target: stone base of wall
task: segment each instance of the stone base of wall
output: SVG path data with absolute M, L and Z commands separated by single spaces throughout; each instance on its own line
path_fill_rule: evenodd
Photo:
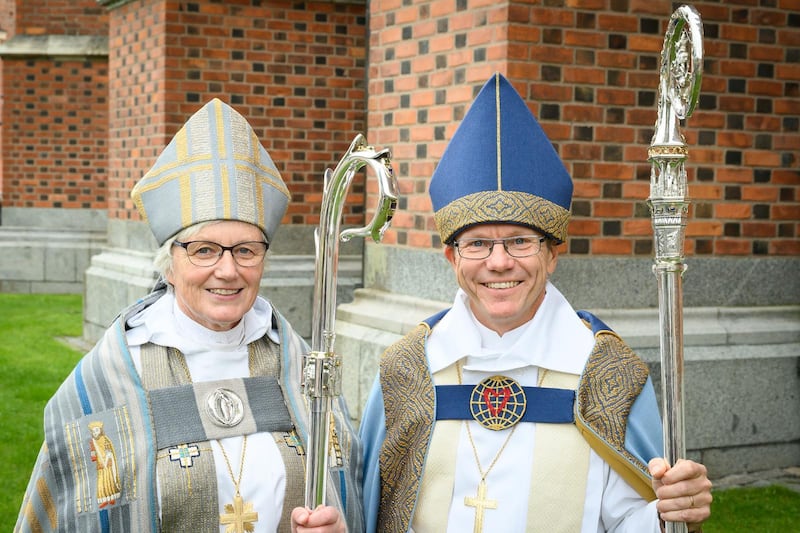
M 687 456 L 707 464 L 712 478 L 800 464 L 800 419 L 797 415 L 800 394 L 800 306 L 722 307 L 688 308 L 684 310 L 685 414 Z M 358 421 L 377 372 L 378 361 L 384 349 L 421 320 L 449 306 L 449 302 L 426 300 L 369 289 L 356 290 L 354 302 L 338 307 L 336 352 L 343 357 L 343 390 L 354 419 Z M 660 398 L 660 358 L 657 309 L 646 308 L 618 310 L 591 309 L 626 340 L 649 365 Z
M 84 275 L 92 256 L 100 252 L 106 241 L 105 231 L 98 231 L 63 228 L 0 226 L 0 292 L 13 293 L 39 293 L 78 294 L 83 293 Z
M 150 292 L 158 279 L 152 265 L 152 254 L 125 249 L 107 248 L 92 258 L 90 267 L 86 271 L 84 294 L 83 337 L 86 342 L 92 343 L 96 342 L 121 311 Z

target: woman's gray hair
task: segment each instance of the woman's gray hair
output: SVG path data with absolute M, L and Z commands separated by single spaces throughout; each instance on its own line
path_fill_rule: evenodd
M 190 239 L 194 235 L 200 232 L 203 228 L 222 221 L 217 220 L 201 222 L 184 229 L 166 240 L 157 250 L 152 263 L 162 279 L 166 281 L 168 275 L 172 274 L 172 262 L 173 258 L 172 253 L 173 245 L 176 240 L 183 242 Z M 266 257 L 265 259 L 265 268 L 266 266 Z

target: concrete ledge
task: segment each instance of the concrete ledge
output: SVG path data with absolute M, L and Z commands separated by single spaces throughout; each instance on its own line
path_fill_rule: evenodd
M 108 36 L 54 35 L 24 35 L 20 34 L 13 37 L 0 45 L 0 57 L 6 58 L 39 56 L 58 57 L 71 56 L 69 57 L 108 56 Z
M 0 232 L 19 232 L 23 234 L 27 231 L 58 230 L 73 230 L 77 232 L 106 232 L 108 222 L 107 211 L 98 209 L 30 208 L 3 207 L 0 213 Z
M 684 309 L 684 346 L 701 346 L 768 343 L 772 344 L 800 342 L 800 306 L 785 306 L 763 307 L 749 306 L 751 307 L 693 307 Z M 654 347 L 659 348 L 659 318 L 657 309 L 589 309 L 597 316 L 625 339 L 627 343 L 636 349 Z
M 84 275 L 92 256 L 100 252 L 105 243 L 105 232 L 70 229 L 41 228 L 3 226 L 0 229 L 0 291 L 14 293 L 35 293 L 42 292 L 79 294 L 83 291 Z

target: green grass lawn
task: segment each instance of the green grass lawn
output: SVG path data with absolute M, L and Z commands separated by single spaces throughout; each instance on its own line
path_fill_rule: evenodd
M 82 355 L 57 339 L 63 337 L 80 337 L 82 325 L 82 299 L 76 295 L 34 295 L 0 294 L 0 369 L 0 446 L 2 450 L 0 498 L 0 531 L 12 531 L 32 467 L 42 441 L 42 414 L 45 403 Z M 800 531 L 800 494 L 782 487 L 773 486 L 764 488 L 715 491 L 711 518 L 704 526 L 705 533 L 780 533 Z
M 704 533 L 787 533 L 800 531 L 800 493 L 780 486 L 771 486 L 762 488 L 741 488 L 713 492 L 712 518 L 704 524 Z
M 2 481 L 0 488 L 0 531 L 12 531 L 31 470 L 43 438 L 43 409 L 46 402 L 74 366 L 82 354 L 58 341 L 58 337 L 80 337 L 82 328 L 82 298 L 78 295 L 48 295 L 0 294 L 0 367 L 3 371 L 0 375 L 0 438 Z

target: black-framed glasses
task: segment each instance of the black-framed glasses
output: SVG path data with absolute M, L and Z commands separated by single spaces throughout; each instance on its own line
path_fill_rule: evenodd
M 494 245 L 502 243 L 505 250 L 511 257 L 518 258 L 522 258 L 535 255 L 540 252 L 542 244 L 547 238 L 537 235 L 522 235 L 509 237 L 498 239 L 468 238 L 460 239 L 454 242 L 455 247 L 462 258 L 480 260 L 488 258 L 491 255 Z
M 235 262 L 241 267 L 251 267 L 259 265 L 263 260 L 270 243 L 262 241 L 250 241 L 238 243 L 232 246 L 226 246 L 210 241 L 190 241 L 186 242 L 174 241 L 174 245 L 180 246 L 186 250 L 189 261 L 196 266 L 207 267 L 215 265 L 220 259 L 225 251 L 229 251 Z

